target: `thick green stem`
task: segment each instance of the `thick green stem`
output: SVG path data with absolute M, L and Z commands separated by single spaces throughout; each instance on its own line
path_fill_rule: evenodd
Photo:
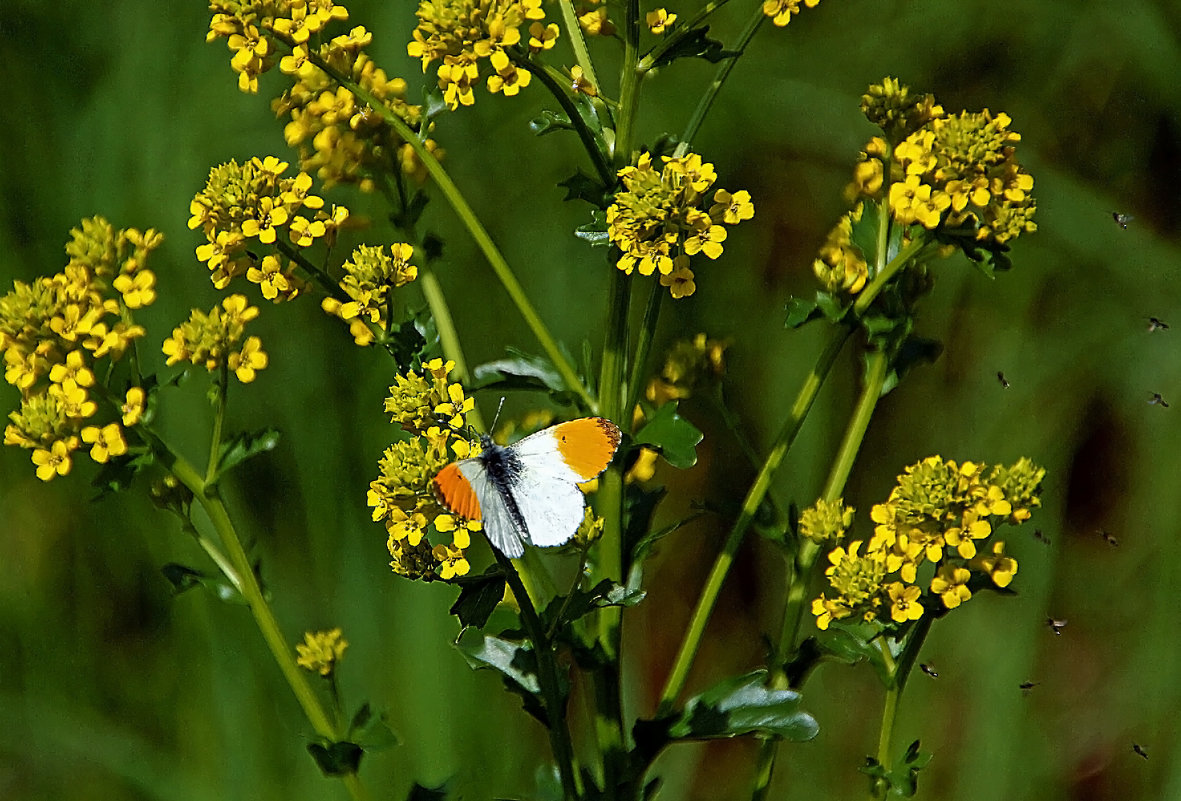
M 890 648 L 883 638 L 879 638 L 877 642 L 887 674 L 890 679 L 887 685 L 879 734 L 876 758 L 880 766 L 887 771 L 891 769 L 892 759 L 890 746 L 902 688 L 896 680 L 896 664 L 890 652 Z M 871 789 L 871 799 L 885 799 L 889 790 L 889 784 L 884 780 L 880 779 L 875 781 Z
M 626 392 L 626 399 L 623 406 L 623 412 L 630 413 L 634 409 L 644 382 L 644 375 L 656 329 L 662 301 L 668 290 L 657 281 L 653 281 L 651 287 L 643 321 L 639 331 Z
M 782 460 L 798 434 L 819 390 L 852 330 L 844 327 L 836 329 L 801 388 L 784 425 L 746 497 L 721 553 L 717 557 L 701 594 L 661 695 L 659 712 L 669 712 L 681 692 L 722 585 L 744 536 L 769 489 L 771 481 Z
M 530 597 L 510 559 L 501 554 L 494 547 L 493 552 L 502 569 L 509 587 L 517 601 L 523 625 L 533 645 L 538 667 L 538 682 L 545 706 L 550 742 L 557 763 L 565 798 L 569 800 L 581 798 L 582 790 L 573 763 L 573 750 L 567 721 L 565 697 L 561 693 L 554 650 Z
M 578 394 L 587 406 L 593 408 L 595 403 L 574 368 L 559 347 L 488 232 L 442 165 L 415 131 L 385 104 L 349 77 L 336 70 L 313 51 L 309 55 L 309 60 L 340 85 L 348 89 L 361 101 L 367 104 L 406 142 L 411 146 L 442 194 L 460 219 L 487 260 L 513 303 L 570 390 Z

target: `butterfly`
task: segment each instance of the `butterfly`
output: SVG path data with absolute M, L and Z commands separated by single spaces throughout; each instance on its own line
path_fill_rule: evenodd
M 438 472 L 433 481 L 434 491 L 444 506 L 464 518 L 483 521 L 483 529 L 491 544 L 507 558 L 522 557 L 525 543 L 543 547 L 562 545 L 573 537 L 584 517 L 585 499 L 577 485 L 595 478 L 608 467 L 622 439 L 619 427 L 604 418 L 588 417 L 557 424 L 503 447 L 486 435 L 481 437 L 482 453 L 448 464 Z

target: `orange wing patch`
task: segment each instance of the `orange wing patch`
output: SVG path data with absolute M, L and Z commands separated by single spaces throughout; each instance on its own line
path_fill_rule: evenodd
M 452 462 L 440 470 L 432 481 L 437 496 L 448 509 L 462 517 L 472 520 L 480 520 L 482 516 L 478 498 L 472 486 L 459 470 L 456 462 Z
M 610 421 L 600 417 L 587 417 L 559 424 L 551 429 L 563 461 L 585 480 L 593 479 L 606 469 L 619 445 L 621 438 L 620 430 Z

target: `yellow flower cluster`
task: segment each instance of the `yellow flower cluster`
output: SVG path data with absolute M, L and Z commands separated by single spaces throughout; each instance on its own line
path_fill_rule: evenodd
M 72 469 L 72 454 L 86 443 L 95 462 L 103 463 L 128 451 L 123 427 L 137 424 L 143 411 L 143 389 L 131 388 L 125 408 L 137 401 L 139 410 L 119 409 L 118 400 L 108 395 L 95 376 L 109 373 L 109 367 L 100 368 L 99 360 L 117 361 L 145 330 L 133 321 L 131 311 L 151 304 L 155 299 L 155 277 L 145 262 L 164 237 L 154 230 L 116 229 L 101 216 L 83 220 L 65 249 L 69 260 L 62 272 L 27 283 L 15 281 L 13 290 L 0 298 L 0 345 L 7 382 L 21 391 L 20 408 L 10 414 L 3 443 L 29 449 L 38 478 L 47 481 Z
M 288 145 L 299 148 L 301 169 L 318 177 L 327 187 L 339 182 L 358 184 L 363 191 L 373 190 L 372 174 L 389 174 L 396 167 L 422 181 L 425 177 L 423 167 L 408 144 L 401 140 L 375 110 L 339 85 L 314 63 L 318 58 L 338 73 L 352 79 L 388 109 L 412 127 L 422 124 L 421 106 L 405 103 L 406 82 L 400 78 L 390 79 L 362 50 L 372 42 L 372 34 L 361 25 L 325 41 L 322 33 L 330 22 L 348 20 L 348 9 L 329 0 L 260 0 L 256 2 L 214 0 L 210 7 L 214 11 L 207 40 L 225 38 L 232 53 L 231 66 L 237 73 L 241 91 L 258 92 L 258 76 L 272 69 L 277 61 L 280 71 L 294 81 L 293 86 L 271 103 L 277 114 L 291 116 L 284 132 Z
M 779 27 L 783 27 L 789 24 L 792 16 L 799 13 L 801 5 L 810 8 L 815 8 L 821 0 L 763 0 L 763 14 L 772 19 L 773 24 Z
M 390 290 L 407 284 L 417 278 L 417 268 L 408 262 L 413 256 L 413 247 L 405 243 L 396 243 L 390 246 L 390 254 L 381 247 L 361 246 L 355 249 L 350 259 L 342 266 L 345 273 L 339 284 L 350 300 L 346 302 L 330 297 L 324 299 L 321 305 L 325 311 L 349 323 L 350 331 L 358 345 L 364 346 L 373 343 L 375 327 L 383 332 L 388 330 L 388 316 L 392 303 L 389 297 Z
M 470 568 L 465 556 L 472 532 L 481 530 L 480 521 L 469 521 L 452 514 L 441 505 L 435 495 L 432 483 L 435 474 L 448 463 L 474 454 L 472 443 L 458 434 L 466 423 L 466 416 L 474 407 L 474 400 L 466 395 L 461 385 L 447 381 L 455 363 L 436 358 L 423 364 L 423 375 L 413 371 L 398 376 L 385 403 L 385 409 L 396 423 L 414 438 L 395 443 L 386 449 L 379 463 L 380 476 L 370 483 L 367 497 L 374 522 L 384 522 L 388 536 L 387 546 L 392 558 L 391 566 L 396 573 L 416 580 L 448 579 L 466 574 Z M 431 527 L 438 533 L 451 535 L 452 543 L 431 546 L 426 538 Z
M 1032 195 L 1033 177 L 1016 161 L 1016 146 L 1022 137 L 1008 128 L 1012 120 L 1004 114 L 964 112 L 948 116 L 930 95 L 917 96 L 893 79 L 886 79 L 882 84 L 871 86 L 861 105 L 870 120 L 881 126 L 887 138 L 872 140 L 855 172 L 853 190 L 863 197 L 877 197 L 885 189 L 894 218 L 903 225 L 919 224 L 928 229 L 974 232 L 976 241 L 1002 243 L 1037 228 L 1032 218 L 1037 208 Z
M 243 338 L 245 324 L 258 316 L 259 308 L 250 306 L 245 296 L 235 293 L 223 300 L 220 308 L 216 306 L 207 313 L 194 308 L 188 320 L 175 329 L 170 337 L 164 341 L 162 349 L 170 365 L 186 360 L 211 372 L 227 369 L 234 372 L 239 381 L 246 383 L 253 381 L 258 371 L 267 367 L 268 359 L 257 336 L 246 337 L 240 349 L 233 347 Z
M 800 535 L 818 544 L 840 541 L 852 523 L 855 512 L 854 508 L 844 504 L 843 498 L 830 502 L 819 498 L 815 504 L 802 512 L 799 521 Z
M 727 231 L 724 225 L 735 225 L 754 216 L 754 207 L 749 194 L 744 190 L 732 194 L 722 188 L 714 191 L 712 203 L 706 211 L 707 191 L 717 179 L 714 167 L 695 154 L 678 157 L 662 156 L 663 167 L 659 172 L 653 167 L 651 153 L 643 153 L 634 165 L 621 169 L 618 174 L 623 186 L 606 212 L 609 240 L 622 251 L 616 267 L 630 275 L 635 269 L 644 277 L 659 272 L 661 285 L 668 287 L 673 298 L 690 296 L 696 291 L 695 276 L 689 266 L 689 257 L 701 253 L 713 260 L 721 256 Z
M 552 48 L 558 34 L 558 25 L 543 25 L 545 15 L 541 0 L 421 0 L 416 14 L 419 22 L 407 47 L 408 55 L 421 60 L 423 71 L 434 61 L 441 61 L 437 74 L 439 88 L 443 90 L 444 101 L 451 110 L 474 104 L 474 87 L 480 79 L 480 59 L 487 59 L 493 71 L 486 82 L 489 92 L 515 95 L 530 82 L 531 74 L 512 59 L 523 40 L 522 27 L 529 23 L 527 46 L 534 52 Z
M 340 627 L 330 630 L 315 632 L 305 632 L 305 642 L 296 644 L 297 664 L 307 670 L 328 678 L 334 671 L 336 664 L 341 660 L 349 642 L 344 639 Z
M 869 276 L 868 266 L 860 249 L 852 244 L 852 226 L 862 218 L 863 206 L 859 204 L 853 211 L 846 213 L 829 233 L 819 252 L 819 257 L 813 263 L 814 273 L 827 292 L 855 294 L 861 291 Z
M 257 245 L 265 245 L 281 254 L 296 253 L 287 243 L 305 249 L 321 239 L 332 244 L 339 226 L 349 217 L 347 208 L 334 206 L 331 212 L 325 211 L 323 199 L 311 193 L 312 178 L 304 171 L 293 177 L 282 177 L 289 164 L 269 155 L 264 160 L 256 157 L 240 165 L 235 160 L 213 167 L 205 188 L 191 200 L 189 229 L 201 228 L 207 241 L 196 249 L 197 259 L 207 264 L 214 286 L 222 290 L 237 276 L 245 275 L 250 282 L 258 284 L 264 297 L 275 302 L 292 299 L 306 288 L 306 282 L 295 274 L 295 264 L 289 260 L 285 268 L 276 253 L 262 253 Z
M 873 507 L 871 517 L 877 527 L 868 542 L 859 539 L 831 550 L 826 575 L 834 594 L 830 599 L 824 592 L 812 602 L 819 629 L 826 629 L 834 621 L 858 615 L 864 622 L 880 619 L 897 624 L 919 619 L 925 612 L 958 607 L 989 581 L 997 587 L 1008 587 L 1018 569 L 1017 562 L 1005 554 L 1003 541 L 992 539 L 983 551 L 976 546 L 994 535 L 994 526 L 1001 523 L 1018 524 L 1030 518 L 1031 510 L 1040 504 L 1037 493 L 1045 471 L 1025 458 L 1008 467 L 951 461 L 935 455 L 905 469 L 886 502 Z M 841 530 L 851 522 L 851 514 L 819 503 L 802 516 L 801 531 L 817 542 L 829 538 L 813 536 L 816 529 Z M 920 580 L 919 572 L 926 562 L 934 566 L 926 580 Z

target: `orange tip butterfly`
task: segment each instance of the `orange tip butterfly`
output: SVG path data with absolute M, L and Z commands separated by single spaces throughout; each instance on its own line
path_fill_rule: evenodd
M 456 461 L 441 469 L 432 482 L 439 500 L 454 513 L 471 520 L 482 520 L 484 532 L 493 546 L 506 557 L 517 558 L 524 554 L 524 542 L 543 547 L 561 546 L 572 538 L 584 518 L 585 499 L 577 484 L 592 480 L 606 469 L 621 442 L 619 427 L 604 418 L 588 417 L 553 425 L 506 446 L 496 445 L 489 436 L 481 436 L 482 452 L 475 457 Z

